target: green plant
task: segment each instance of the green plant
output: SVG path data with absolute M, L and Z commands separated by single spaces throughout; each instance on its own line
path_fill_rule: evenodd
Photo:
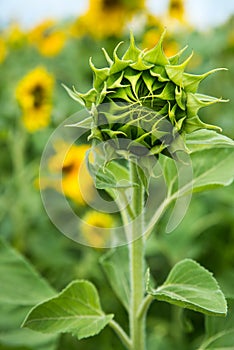
M 200 75 L 187 74 L 184 70 L 191 56 L 181 64 L 178 63 L 184 50 L 169 59 L 164 55 L 162 47 L 163 36 L 153 50 L 143 52 L 136 47 L 132 35 L 130 46 L 121 59 L 117 55 L 117 47 L 114 52 L 113 59 L 103 50 L 110 67 L 97 69 L 90 62 L 94 75 L 94 86 L 88 93 L 83 94 L 67 89 L 70 95 L 89 110 L 89 117 L 75 125 L 91 131 L 92 149 L 88 158 L 89 168 L 98 189 L 106 191 L 115 201 L 119 208 L 123 223 L 125 246 L 114 248 L 101 259 L 101 264 L 112 287 L 129 315 L 129 333 L 114 319 L 114 314 L 106 314 L 101 307 L 97 290 L 93 284 L 84 280 L 73 281 L 60 293 L 45 301 L 41 302 L 30 311 L 24 323 L 24 327 L 45 333 L 55 334 L 69 332 L 81 339 L 95 335 L 108 325 L 115 331 L 127 349 L 142 350 L 146 349 L 146 316 L 148 308 L 154 299 L 213 316 L 225 316 L 227 312 L 226 300 L 215 279 L 204 267 L 190 259 L 184 259 L 174 266 L 163 284 L 156 287 L 145 261 L 145 250 L 146 240 L 152 232 L 158 219 L 165 210 L 176 201 L 187 208 L 188 202 L 183 202 L 192 192 L 201 191 L 230 184 L 233 178 L 233 168 L 231 161 L 233 154 L 233 141 L 215 131 L 220 128 L 203 123 L 197 115 L 198 109 L 223 100 L 196 93 L 201 81 L 216 70 Z M 159 207 L 152 214 L 152 208 L 147 209 L 146 200 L 150 195 L 150 176 L 156 183 L 162 179 L 167 192 Z M 199 349 L 209 349 L 207 339 Z M 169 229 L 176 224 L 176 215 Z M 48 288 L 48 297 L 55 292 Z M 131 194 L 131 202 L 126 194 Z M 185 174 L 181 179 L 181 171 Z

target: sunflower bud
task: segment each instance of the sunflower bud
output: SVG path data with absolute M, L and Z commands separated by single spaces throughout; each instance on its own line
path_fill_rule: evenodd
M 164 32 L 156 46 L 149 51 L 141 50 L 135 45 L 133 34 L 130 38 L 130 44 L 124 55 L 120 58 L 117 53 L 120 43 L 116 47 L 113 53 L 113 58 L 109 57 L 108 53 L 103 49 L 108 66 L 100 69 L 95 67 L 90 58 L 90 66 L 94 74 L 93 83 L 93 88 L 84 94 L 67 89 L 70 95 L 89 110 L 92 118 L 90 138 L 102 141 L 113 139 L 125 139 L 132 140 L 133 144 L 143 145 L 153 154 L 163 153 L 175 135 L 189 133 L 202 128 L 219 130 L 221 128 L 201 122 L 197 112 L 202 108 L 224 100 L 201 94 L 197 92 L 200 83 L 211 74 L 224 68 L 215 69 L 201 75 L 195 75 L 184 72 L 191 58 L 192 54 L 180 64 L 179 61 L 186 48 L 182 50 L 172 57 L 167 57 L 162 48 Z M 171 127 L 168 131 L 168 123 Z

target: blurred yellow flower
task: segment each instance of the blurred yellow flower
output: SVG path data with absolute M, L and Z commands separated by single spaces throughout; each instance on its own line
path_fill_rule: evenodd
M 186 27 L 186 29 L 192 29 L 192 28 L 187 18 L 185 6 L 185 0 L 170 0 L 169 3 L 167 12 L 163 20 L 164 25 L 166 25 L 169 30 L 173 32 L 174 30 L 183 29 Z
M 122 0 L 89 0 L 89 7 L 87 12 L 76 20 L 71 29 L 72 34 L 80 36 L 88 34 L 97 39 L 114 36 L 118 37 L 122 35 L 126 24 L 132 17 L 135 13 L 145 7 L 145 0 L 130 1 Z
M 37 130 L 45 127 L 49 124 L 52 107 L 52 92 L 54 83 L 54 79 L 52 75 L 47 72 L 43 67 L 37 67 L 26 75 L 18 84 L 16 91 L 16 97 L 21 108 L 23 113 L 23 123 L 27 130 L 31 132 L 35 132 Z
M 149 12 L 147 12 L 146 15 L 146 27 L 148 28 L 152 28 L 156 29 L 157 28 L 161 30 L 162 32 L 164 28 L 162 23 L 160 17 L 156 16 L 153 14 Z
M 25 42 L 26 44 L 26 33 L 25 33 L 17 22 L 12 22 L 8 28 L 6 29 L 4 34 L 5 34 L 7 44 L 11 47 L 16 48 L 22 46 Z
M 184 0 L 170 0 L 169 4 L 168 11 L 170 17 L 178 20 L 182 22 L 185 20 L 185 15 Z
M 55 26 L 56 22 L 53 20 L 45 20 L 34 28 L 28 35 L 29 42 L 35 46 L 43 56 L 54 56 L 60 53 L 64 46 L 65 45 L 66 37 L 65 33 L 61 30 L 56 29 Z
M 88 245 L 96 247 L 101 248 L 105 246 L 108 242 L 110 238 L 111 230 L 114 226 L 115 221 L 113 217 L 114 216 L 109 215 L 111 214 L 103 213 L 93 210 L 91 210 L 86 213 L 82 219 L 82 223 L 80 224 L 80 228 L 81 232 L 87 243 Z
M 4 39 L 0 37 L 0 65 L 5 59 L 7 54 L 7 50 L 6 45 Z
M 234 29 L 233 26 L 228 34 L 227 38 L 228 42 L 227 43 L 230 48 L 233 48 L 234 46 Z
M 85 157 L 89 147 L 88 145 L 72 145 L 70 148 L 70 145 L 63 141 L 58 141 L 56 145 L 54 145 L 55 153 L 49 160 L 48 165 L 51 174 L 62 173 L 62 178 L 53 179 L 55 178 L 47 179 L 40 179 L 40 184 L 41 188 L 50 187 L 63 194 L 67 197 L 71 199 L 77 204 L 82 205 L 86 204 L 85 198 L 89 200 L 93 197 L 93 181 L 89 173 L 85 163 Z
M 164 51 L 167 57 L 170 57 L 175 55 L 180 50 L 180 46 L 178 42 L 175 39 L 171 38 L 172 39 L 165 40 L 164 49 Z

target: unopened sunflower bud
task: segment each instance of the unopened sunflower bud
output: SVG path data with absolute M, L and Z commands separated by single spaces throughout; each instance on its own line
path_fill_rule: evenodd
M 90 59 L 90 66 L 94 74 L 93 83 L 93 88 L 84 94 L 69 90 L 70 95 L 81 103 L 89 110 L 92 117 L 91 132 L 90 138 L 105 141 L 109 139 L 125 139 L 132 140 L 132 146 L 139 144 L 145 147 L 153 154 L 164 152 L 173 137 L 178 134 L 190 133 L 200 128 L 220 130 L 219 127 L 207 124 L 201 121 L 198 115 L 199 109 L 225 100 L 197 93 L 200 82 L 211 74 L 224 68 L 215 69 L 201 75 L 194 75 L 185 72 L 186 67 L 191 59 L 192 53 L 183 63 L 178 63 L 186 48 L 169 58 L 165 55 L 162 47 L 164 32 L 159 41 L 153 49 L 147 51 L 137 48 L 132 34 L 130 38 L 130 45 L 122 57 L 118 56 L 117 51 L 121 43 L 118 44 L 113 53 L 113 60 L 109 57 L 108 53 L 103 49 L 108 66 L 100 69 L 96 68 Z M 167 124 L 172 127 L 168 130 Z

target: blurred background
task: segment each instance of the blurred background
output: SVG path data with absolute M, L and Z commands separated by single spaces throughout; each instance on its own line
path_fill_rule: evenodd
M 217 67 L 227 67 L 228 71 L 215 73 L 201 84 L 200 92 L 230 100 L 224 104 L 216 104 L 200 113 L 202 120 L 220 126 L 224 134 L 234 138 L 234 84 L 234 2 L 229 0 L 168 0 L 91 0 L 83 1 L 61 0 L 33 1 L 0 0 L 0 162 L 0 236 L 12 247 L 27 259 L 35 268 L 55 289 L 60 290 L 74 278 L 87 278 L 97 285 L 103 300 L 104 309 L 118 314 L 119 319 L 127 326 L 126 314 L 112 292 L 98 263 L 99 258 L 106 250 L 79 245 L 60 233 L 48 218 L 41 201 L 38 178 L 41 155 L 48 139 L 57 126 L 82 107 L 69 97 L 61 84 L 86 92 L 92 86 L 92 74 L 88 62 L 91 55 L 96 66 L 104 67 L 106 61 L 101 49 L 104 46 L 110 55 L 118 42 L 123 40 L 126 48 L 131 28 L 139 47 L 149 49 L 155 45 L 165 27 L 167 31 L 164 46 L 165 54 L 172 56 L 188 44 L 187 55 L 194 51 L 194 55 L 186 71 L 199 74 Z M 213 272 L 228 297 L 234 297 L 234 221 L 233 208 L 234 185 L 208 193 L 194 195 L 189 209 L 183 221 L 172 234 L 166 235 L 164 231 L 167 220 L 166 215 L 161 219 L 147 249 L 147 259 L 158 282 L 163 281 L 171 267 L 180 260 L 186 257 L 194 258 Z M 31 333 L 30 342 L 18 331 L 27 310 L 21 305 L 17 305 L 17 312 L 12 312 L 12 306 L 3 304 L 0 297 L 0 350 L 22 349 L 35 350 L 111 349 L 122 350 L 122 346 L 109 329 L 105 329 L 99 336 L 78 342 L 73 336 L 65 335 L 55 341 L 41 338 Z M 192 312 L 180 312 L 172 306 L 155 303 L 149 313 L 149 350 L 193 349 L 204 332 L 204 317 Z M 84 142 L 71 147 L 63 166 L 63 190 L 75 211 L 89 223 L 102 227 L 111 227 L 118 218 L 98 213 L 84 203 L 76 179 L 76 175 L 89 146 Z M 59 156 L 66 145 L 62 142 L 56 145 L 48 166 L 53 174 L 61 170 Z M 103 238 L 80 227 L 79 229 L 89 245 L 102 246 Z M 60 186 L 44 178 L 41 186 L 60 191 Z M 92 183 L 87 175 L 86 191 L 92 196 Z M 12 279 L 13 289 L 17 287 Z

